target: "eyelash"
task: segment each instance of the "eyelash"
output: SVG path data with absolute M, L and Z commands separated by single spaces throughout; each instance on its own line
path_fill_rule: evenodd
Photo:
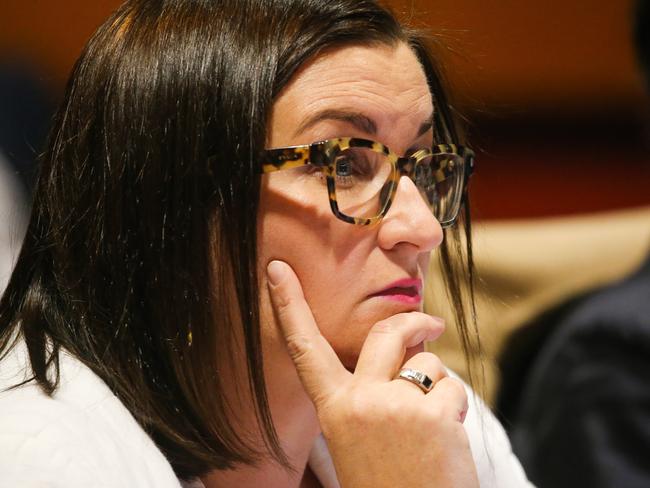
M 326 176 L 321 169 L 312 165 L 305 165 L 305 172 L 307 176 L 318 178 L 320 182 L 324 185 L 326 184 Z M 342 186 L 353 184 L 353 176 L 345 176 L 335 175 L 337 185 Z

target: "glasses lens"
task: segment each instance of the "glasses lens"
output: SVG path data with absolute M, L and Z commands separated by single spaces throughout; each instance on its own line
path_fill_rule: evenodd
M 335 168 L 334 175 L 337 205 L 340 212 L 350 217 L 363 218 L 370 218 L 380 215 L 384 209 L 392 190 L 393 181 L 391 177 L 393 166 L 385 154 L 361 147 L 352 147 L 341 151 L 334 162 Z
M 465 179 L 465 166 L 463 158 L 456 154 L 436 154 L 422 159 L 416 164 L 415 175 L 415 182 L 423 197 L 430 207 L 437 220 L 443 225 L 451 223 L 456 217 L 461 207 L 463 195 L 463 186 Z

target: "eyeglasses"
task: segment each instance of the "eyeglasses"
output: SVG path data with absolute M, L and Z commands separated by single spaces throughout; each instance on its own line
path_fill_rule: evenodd
M 464 201 L 468 180 L 473 171 L 474 152 L 468 148 L 452 144 L 437 144 L 431 149 L 420 150 L 409 156 L 399 157 L 383 144 L 365 139 L 344 137 L 317 142 L 313 144 L 265 150 L 262 156 L 262 172 L 267 173 L 307 166 L 305 185 L 313 186 L 313 191 L 326 186 L 332 211 L 337 218 L 348 223 L 360 225 L 371 225 L 382 219 L 390 208 L 401 176 L 408 176 L 415 184 L 423 198 L 443 228 L 454 224 Z

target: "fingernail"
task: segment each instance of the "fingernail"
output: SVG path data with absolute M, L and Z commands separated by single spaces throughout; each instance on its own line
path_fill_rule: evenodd
M 267 275 L 269 283 L 274 286 L 280 283 L 284 277 L 286 273 L 286 265 L 280 261 L 272 260 L 267 266 Z

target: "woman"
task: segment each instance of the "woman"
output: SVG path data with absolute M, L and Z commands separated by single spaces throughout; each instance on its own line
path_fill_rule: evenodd
M 506 473 L 507 482 L 526 483 L 519 467 L 501 438 L 493 470 L 477 454 L 476 469 L 462 424 L 466 410 L 465 390 L 421 344 L 443 332 L 440 320 L 421 314 L 421 287 L 429 253 L 443 242 L 442 224 L 451 227 L 458 212 L 471 164 L 470 154 L 454 146 L 457 137 L 434 66 L 422 43 L 373 1 L 343 0 L 135 0 L 126 2 L 96 33 L 77 63 L 45 153 L 27 239 L 1 308 L 3 387 L 17 385 L 0 396 L 1 427 L 10 440 L 1 442 L 3 479 L 46 481 L 54 486 L 178 486 L 178 479 L 211 486 L 475 486 L 484 473 Z M 450 269 L 451 291 L 459 302 L 455 275 Z

